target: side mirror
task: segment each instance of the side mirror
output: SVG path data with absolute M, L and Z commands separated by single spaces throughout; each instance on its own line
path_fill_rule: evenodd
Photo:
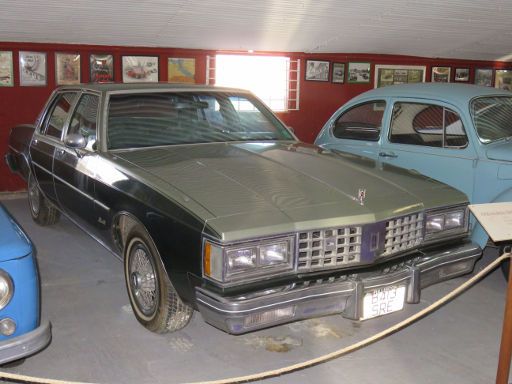
M 86 147 L 87 143 L 87 141 L 85 137 L 77 133 L 71 133 L 73 134 L 68 134 L 65 138 L 64 143 L 67 147 L 75 149 L 82 149 Z

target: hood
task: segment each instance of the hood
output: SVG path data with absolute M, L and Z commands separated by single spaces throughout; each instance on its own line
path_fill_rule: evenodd
M 10 260 L 20 258 L 26 256 L 31 253 L 32 249 L 31 243 L 21 228 L 3 206 L 0 204 L 0 262 L 4 262 Z
M 493 143 L 489 143 L 487 146 L 486 154 L 489 159 L 494 160 L 503 161 L 507 161 L 512 162 L 512 141 L 508 139 L 500 141 Z
M 159 184 L 160 191 L 166 185 L 173 190 L 178 190 L 210 213 L 204 220 L 226 239 L 228 232 L 237 232 L 239 236 L 251 236 L 243 231 L 256 227 L 265 228 L 271 233 L 370 222 L 438 206 L 463 203 L 467 200 L 463 194 L 443 184 L 411 172 L 352 155 L 333 153 L 312 145 L 285 142 L 253 143 L 221 143 L 148 149 L 115 153 L 117 157 L 130 164 L 131 170 L 147 180 L 149 176 Z

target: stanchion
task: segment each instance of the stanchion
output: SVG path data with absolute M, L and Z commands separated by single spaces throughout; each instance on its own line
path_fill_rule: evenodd
M 506 295 L 506 301 L 503 324 L 499 358 L 496 380 L 496 384 L 508 384 L 512 353 L 512 267 L 509 267 L 508 278 L 508 287 Z

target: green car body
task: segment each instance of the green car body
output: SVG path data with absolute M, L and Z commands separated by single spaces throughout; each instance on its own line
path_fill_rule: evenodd
M 32 131 L 25 125 L 12 130 L 7 164 L 29 180 L 30 197 L 39 196 L 39 205 L 63 212 L 125 261 L 126 284 L 135 315 L 142 324 L 154 331 L 176 330 L 186 325 L 193 309 L 199 310 L 206 321 L 227 332 L 238 334 L 301 319 L 337 313 L 356 320 L 380 316 L 419 301 L 421 288 L 471 271 L 482 250 L 468 240 L 467 197 L 459 191 L 416 173 L 354 155 L 343 154 L 302 143 L 259 101 L 247 91 L 199 86 L 107 84 L 57 88 Z M 55 133 L 53 125 L 57 116 L 63 127 Z

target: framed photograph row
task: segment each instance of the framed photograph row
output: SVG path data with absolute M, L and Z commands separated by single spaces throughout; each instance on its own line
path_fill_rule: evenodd
M 43 52 L 19 51 L 19 86 L 48 86 L 47 53 Z M 145 82 L 159 82 L 159 56 L 142 56 L 134 55 L 132 56 L 122 56 L 122 81 L 126 83 Z M 57 85 L 77 84 L 81 82 L 81 54 L 75 53 L 56 52 L 55 57 L 55 81 Z M 114 82 L 114 56 L 110 54 L 89 54 L 89 81 L 95 83 Z M 168 82 L 195 83 L 195 58 L 178 58 L 168 57 Z M 14 59 L 12 51 L 0 51 L 0 87 L 14 87 Z
M 329 82 L 331 72 L 330 68 L 331 64 L 329 61 L 313 60 L 306 60 L 305 80 L 312 81 L 318 81 Z M 348 62 L 348 68 L 347 83 L 370 83 L 370 78 L 371 64 L 367 62 Z M 331 79 L 332 83 L 345 83 L 346 63 L 333 62 L 332 65 L 332 75 Z

